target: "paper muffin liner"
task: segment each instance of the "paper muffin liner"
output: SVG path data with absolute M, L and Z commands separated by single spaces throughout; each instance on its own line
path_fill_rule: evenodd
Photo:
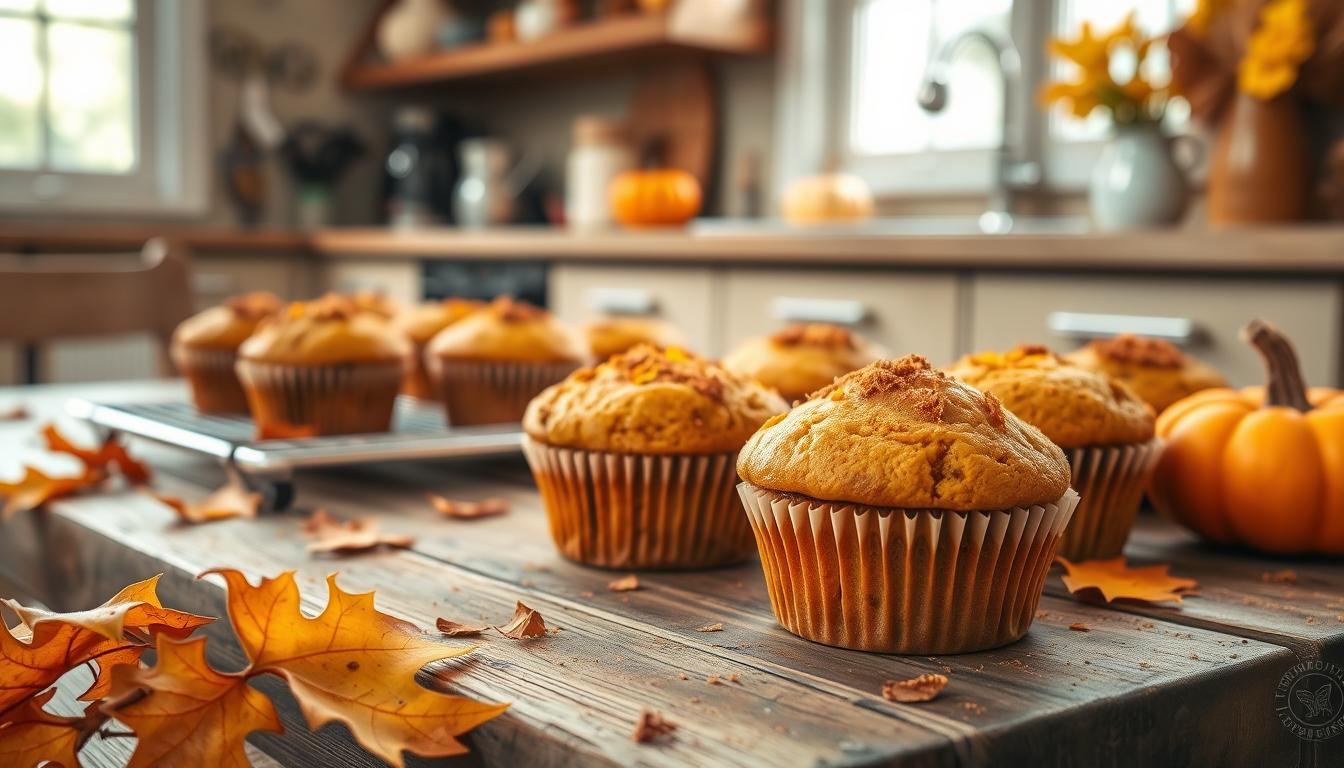
M 434 386 L 424 360 L 424 351 L 425 345 L 416 343 L 414 355 L 411 365 L 407 368 L 402 388 L 404 394 L 420 399 L 431 400 L 438 400 L 438 392 Z
M 739 510 L 733 487 L 738 481 L 735 452 L 704 455 L 643 455 L 581 450 L 549 446 L 525 438 L 523 449 L 540 490 L 554 543 L 564 557 L 587 565 L 626 569 L 691 569 L 739 562 L 750 556 L 753 544 L 750 526 Z
M 236 369 L 246 391 L 252 415 L 261 436 L 357 434 L 390 430 L 395 401 L 403 380 L 404 368 L 401 361 L 302 366 L 238 360 Z
M 548 363 L 522 362 L 494 362 L 450 359 L 427 356 L 426 363 L 431 377 L 445 407 L 448 421 L 455 426 L 464 426 L 516 422 L 520 422 L 530 400 L 550 385 L 560 382 L 581 365 L 576 362 Z
M 772 607 L 781 626 L 801 637 L 829 645 L 875 652 L 930 655 L 970 652 L 996 647 L 1022 638 L 1032 623 L 1056 546 L 1080 497 L 1071 489 L 1053 503 L 995 511 L 900 510 L 824 501 L 774 492 L 743 482 L 737 487 L 756 539 Z
M 1121 554 L 1137 515 L 1145 488 L 1162 450 L 1162 441 L 1156 438 L 1146 443 L 1129 445 L 1075 448 L 1066 450 L 1072 473 L 1072 487 L 1079 493 L 1081 500 L 1059 546 L 1059 555 L 1074 561 L 1115 557 Z
M 245 414 L 249 412 L 246 395 L 235 369 L 236 351 L 231 349 L 192 348 L 179 344 L 173 344 L 170 351 L 173 363 L 188 382 L 193 403 L 199 412 L 207 414 Z

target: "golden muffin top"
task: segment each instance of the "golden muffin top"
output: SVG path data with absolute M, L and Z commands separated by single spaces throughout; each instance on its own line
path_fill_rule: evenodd
M 374 314 L 385 320 L 392 320 L 404 311 L 403 304 L 379 291 L 365 290 L 360 290 L 353 293 L 343 295 L 360 311 Z M 328 294 L 334 296 L 343 294 Z
M 1179 348 L 1167 341 L 1124 334 L 1111 339 L 1095 340 L 1066 357 L 1071 363 L 1087 370 L 1098 371 L 1124 382 L 1159 413 L 1176 401 L 1201 390 L 1227 386 L 1225 379 L 1213 368 L 1184 354 Z
M 811 392 L 830 384 L 835 378 L 862 367 L 882 357 L 885 351 L 842 326 L 818 323 L 792 325 L 773 334 L 748 340 L 724 359 L 724 366 L 738 373 L 749 376 L 774 389 L 790 401 L 801 399 Z
M 751 434 L 770 417 L 787 411 L 787 404 L 774 393 L 750 379 L 732 373 L 707 360 L 675 347 L 664 350 L 643 344 L 591 368 L 580 369 L 558 384 L 551 386 L 530 402 L 522 423 L 529 437 L 544 444 L 587 450 L 642 454 L 711 454 L 737 451 Z
M 394 361 L 408 358 L 412 350 L 411 343 L 389 323 L 376 314 L 360 310 L 349 298 L 332 295 L 315 301 L 291 303 L 286 310 L 263 323 L 255 334 L 240 346 L 239 354 L 243 359 L 291 365 L 326 365 L 348 363 Z
M 501 296 L 482 309 L 449 326 L 433 337 L 426 348 L 426 354 L 447 358 L 482 361 L 556 363 L 585 363 L 591 360 L 586 344 L 581 337 L 547 312 L 530 304 Z
M 1154 411 L 1136 393 L 1123 383 L 1102 373 L 1077 367 L 1040 345 L 1021 345 L 1005 353 L 985 352 L 966 356 L 949 368 L 948 373 L 998 398 L 1009 410 L 1038 428 L 1062 448 L 1139 443 L 1154 437 Z
M 254 292 L 229 298 L 224 304 L 208 309 L 185 320 L 174 331 L 174 342 L 192 348 L 235 350 L 252 334 L 264 319 L 278 312 L 283 307 L 278 297 L 268 292 Z
M 595 358 L 600 361 L 628 350 L 640 344 L 648 344 L 658 347 L 686 347 L 686 340 L 682 333 L 674 326 L 660 319 L 647 317 L 609 317 L 589 323 L 583 330 Z
M 911 355 L 895 360 L 881 360 L 843 376 L 785 414 L 771 419 L 748 441 L 739 456 L 738 471 L 743 479 L 764 489 L 830 501 L 906 509 L 995 510 L 1054 502 L 1064 495 L 1070 483 L 1070 469 L 1064 454 L 1044 434 L 1004 409 L 998 400 L 936 370 L 921 356 Z
M 394 325 L 418 345 L 425 345 L 440 331 L 485 306 L 482 301 L 454 298 L 449 298 L 444 300 L 424 303 L 401 312 L 394 320 Z

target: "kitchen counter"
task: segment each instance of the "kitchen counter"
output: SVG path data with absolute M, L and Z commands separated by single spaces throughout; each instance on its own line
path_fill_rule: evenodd
M 774 624 L 758 564 L 682 573 L 641 573 L 639 591 L 617 593 L 606 585 L 620 574 L 582 567 L 558 557 L 549 540 L 538 494 L 522 461 L 506 458 L 453 463 L 404 463 L 300 474 L 296 479 L 300 511 L 184 527 L 169 510 L 141 493 L 115 490 L 67 499 L 6 522 L 0 542 L 0 587 L 65 611 L 97 605 L 124 583 L 163 571 L 159 594 L 170 607 L 222 616 L 224 592 L 218 579 L 194 577 L 210 567 L 239 568 L 253 579 L 295 569 L 307 612 L 319 611 L 331 571 L 347 591 L 376 590 L 379 608 L 429 629 L 438 615 L 464 621 L 501 621 L 521 598 L 561 632 L 524 644 L 486 635 L 463 664 L 432 669 L 425 684 L 481 700 L 512 702 L 509 711 L 465 737 L 483 765 L 644 765 L 648 766 L 1116 764 L 1232 765 L 1339 765 L 1344 739 L 1301 742 L 1277 722 L 1274 696 L 1279 677 L 1302 660 L 1344 663 L 1344 626 L 1339 615 L 1344 573 L 1327 562 L 1224 553 L 1196 545 L 1186 533 L 1153 517 L 1142 521 L 1127 550 L 1134 561 L 1171 563 L 1173 574 L 1199 579 L 1199 591 L 1178 607 L 1087 604 L 1069 596 L 1051 575 L 1034 627 L 1021 642 L 986 652 L 936 658 L 862 653 L 808 643 Z M 57 415 L 66 396 L 181 398 L 179 381 L 0 390 L 0 402 L 27 404 L 32 420 L 0 424 L 0 473 L 13 473 L 40 424 Z M 305 554 L 300 514 L 319 506 L 342 518 L 376 515 L 383 529 L 415 536 L 412 548 L 331 561 Z M 375 765 L 340 727 L 309 732 L 292 700 L 279 700 L 284 736 L 254 735 L 252 747 L 286 765 Z M 153 464 L 159 491 L 194 499 L 224 481 L 217 463 L 162 446 L 136 441 L 133 451 Z M 512 509 L 502 516 L 474 521 L 443 520 L 424 501 L 426 490 L 461 498 L 506 497 Z M 952 680 L 940 698 L 918 706 L 892 703 L 881 697 L 883 681 L 942 673 Z M 680 728 L 658 745 L 638 745 L 629 736 L 640 709 L 655 708 Z M 236 669 L 242 657 L 225 620 L 206 628 L 217 664 Z M 94 739 L 85 750 L 88 765 L 127 741 Z M 1267 577 L 1287 568 L 1295 575 L 1291 584 Z M 268 693 L 281 684 L 258 679 Z M 719 633 L 696 630 L 720 622 Z

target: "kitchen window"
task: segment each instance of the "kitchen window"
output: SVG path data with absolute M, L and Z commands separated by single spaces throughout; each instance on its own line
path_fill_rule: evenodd
M 1003 138 L 1005 108 L 1011 117 L 1010 142 L 1018 159 L 1039 162 L 1047 186 L 1059 190 L 1082 189 L 1107 131 L 1107 120 L 1101 114 L 1082 121 L 1059 110 L 1044 113 L 1035 97 L 1042 81 L 1057 73 L 1043 51 L 1051 35 L 1075 36 L 1083 20 L 1110 29 L 1134 11 L 1140 26 L 1151 33 L 1170 30 L 1193 9 L 1194 0 L 848 0 L 790 0 L 784 11 L 779 137 L 789 152 L 780 152 L 776 174 L 781 185 L 797 176 L 834 166 L 863 176 L 878 194 L 887 196 L 976 194 L 993 184 L 994 155 Z M 1021 63 L 1021 88 L 1006 88 L 994 49 L 981 38 L 964 36 L 975 31 L 1014 41 Z M 945 107 L 935 114 L 920 108 L 919 97 L 929 63 L 939 57 L 947 64 L 941 71 L 949 85 Z M 1182 127 L 1186 116 L 1177 105 L 1167 117 L 1174 127 Z M 1162 71 L 1168 67 L 1164 56 L 1155 54 L 1148 64 Z
M 0 209 L 108 212 L 198 212 L 204 208 L 206 193 L 205 91 L 197 85 L 206 78 L 204 55 L 204 0 L 0 0 L 0 99 Z

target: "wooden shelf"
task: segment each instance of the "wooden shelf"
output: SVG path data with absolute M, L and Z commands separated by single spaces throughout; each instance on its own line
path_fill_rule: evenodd
M 0 253 L 79 251 L 97 252 L 138 250 L 149 238 L 161 236 L 180 240 L 196 251 L 288 251 L 299 252 L 308 250 L 308 239 L 304 232 L 268 229 L 248 230 L 219 227 L 193 227 L 178 225 L 153 226 L 89 225 L 72 223 L 64 225 L 21 225 L 0 227 Z
M 578 24 L 533 41 L 476 44 L 395 63 L 357 63 L 346 69 L 341 83 L 346 89 L 365 90 L 392 88 L 433 83 L 461 82 L 528 72 L 563 64 L 590 63 L 604 59 L 680 51 L 708 53 L 753 54 L 770 50 L 772 34 L 770 23 L 764 19 L 756 19 L 720 29 L 686 28 L 678 26 L 669 15 L 632 14 L 614 18 Z

